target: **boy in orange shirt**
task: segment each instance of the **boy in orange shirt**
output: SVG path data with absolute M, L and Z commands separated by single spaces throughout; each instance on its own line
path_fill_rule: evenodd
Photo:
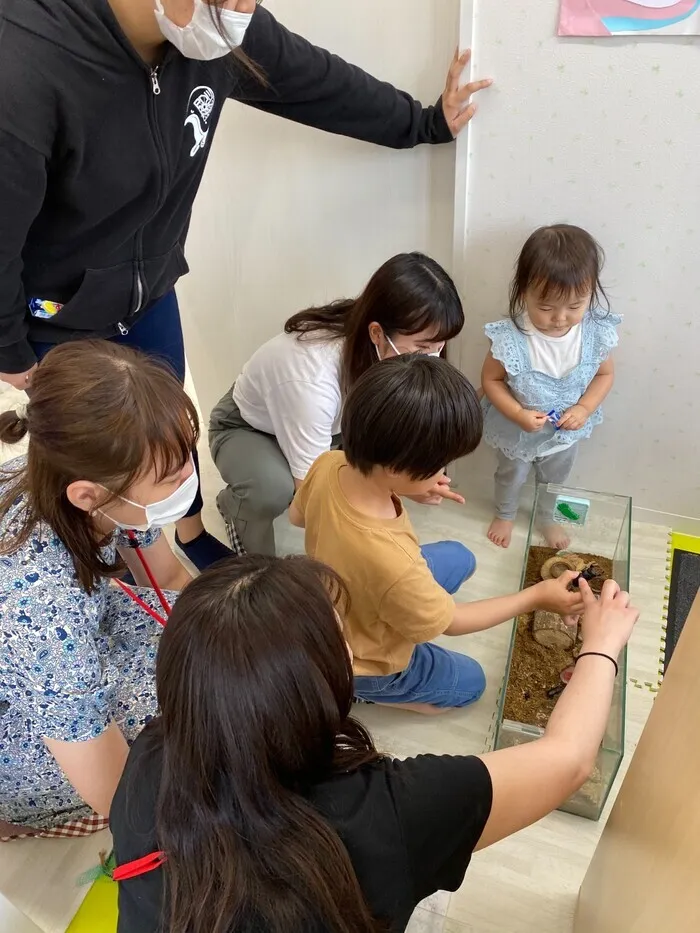
M 461 635 L 486 629 L 538 608 L 569 615 L 581 611 L 580 595 L 566 589 L 576 573 L 537 584 L 516 595 L 456 604 L 452 596 L 476 568 L 475 556 L 459 542 L 440 542 L 420 547 L 400 497 L 424 496 L 444 480 L 444 465 L 472 452 L 481 440 L 482 416 L 478 395 L 464 375 L 444 360 L 417 354 L 393 357 L 370 368 L 355 384 L 346 399 L 342 421 L 343 450 L 323 454 L 311 468 L 290 509 L 290 521 L 305 529 L 307 554 L 331 566 L 345 581 L 351 598 L 344 624 L 346 637 L 354 655 L 355 691 L 359 698 L 428 713 L 468 705 L 480 697 L 486 684 L 482 667 L 469 656 L 434 645 L 431 640 L 440 634 Z

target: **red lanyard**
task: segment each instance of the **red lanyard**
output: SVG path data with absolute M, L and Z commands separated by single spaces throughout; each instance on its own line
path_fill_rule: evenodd
M 138 596 L 131 587 L 122 581 L 117 579 L 116 582 L 125 593 L 146 612 L 161 625 L 165 626 L 168 618 L 171 611 L 171 607 L 156 580 L 150 568 L 140 547 L 138 547 L 136 534 L 130 530 L 127 534 L 148 578 L 150 583 L 158 598 L 165 614 L 165 618 L 148 605 L 145 601 Z
M 162 866 L 167 859 L 166 854 L 162 851 L 157 851 L 139 859 L 127 863 L 114 869 L 112 876 L 114 881 L 119 882 L 143 875 L 156 869 Z
M 165 614 L 165 619 L 134 592 L 132 588 L 120 580 L 115 580 L 123 591 L 160 624 L 164 627 L 171 611 L 171 607 L 156 580 L 150 568 L 140 547 L 136 544 L 137 539 L 134 531 L 128 531 L 127 534 L 153 588 L 157 595 Z M 112 876 L 113 880 L 119 882 L 146 874 L 162 866 L 167 859 L 166 854 L 162 851 L 157 851 L 139 859 L 127 863 L 114 869 Z

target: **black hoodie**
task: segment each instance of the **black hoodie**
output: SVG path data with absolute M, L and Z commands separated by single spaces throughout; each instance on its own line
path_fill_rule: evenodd
M 212 62 L 189 61 L 170 45 L 158 69 L 147 67 L 124 36 L 106 0 L 0 0 L 0 372 L 15 373 L 29 369 L 36 359 L 30 341 L 60 342 L 91 334 L 107 337 L 126 332 L 154 300 L 164 295 L 188 269 L 183 250 L 192 207 L 225 99 L 230 98 L 309 126 L 395 148 L 452 140 L 440 105 L 425 109 L 410 97 L 284 29 L 265 8 L 257 7 L 242 48 L 267 76 L 265 86 L 227 58 Z M 64 307 L 48 318 L 29 314 L 31 299 L 60 303 Z

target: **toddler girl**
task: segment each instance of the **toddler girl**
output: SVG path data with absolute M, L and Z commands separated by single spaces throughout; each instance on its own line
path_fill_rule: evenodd
M 593 237 L 581 228 L 564 224 L 539 228 L 527 240 L 518 259 L 510 292 L 509 319 L 486 325 L 485 331 L 492 344 L 482 369 L 483 404 L 485 416 L 484 440 L 497 449 L 498 465 L 495 477 L 496 515 L 488 531 L 489 540 L 504 548 L 509 546 L 521 489 L 534 465 L 537 483 L 566 483 L 575 459 L 577 441 L 588 437 L 602 420 L 601 404 L 611 390 L 615 376 L 611 351 L 617 344 L 617 328 L 622 318 L 610 313 L 607 297 L 599 279 L 604 253 Z M 542 529 L 550 547 L 566 548 L 570 541 L 550 513 Z

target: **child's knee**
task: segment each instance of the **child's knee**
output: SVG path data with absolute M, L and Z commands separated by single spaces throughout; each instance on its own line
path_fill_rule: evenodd
M 467 656 L 462 656 L 458 662 L 458 678 L 455 692 L 456 698 L 455 707 L 459 708 L 464 707 L 479 700 L 485 691 L 486 685 L 486 677 L 482 666 L 475 660 Z
M 454 594 L 464 582 L 472 576 L 476 569 L 476 559 L 473 553 L 462 543 L 454 540 L 447 540 L 424 546 L 423 552 L 433 575 L 437 581 L 447 592 Z
M 476 557 L 465 545 L 460 542 L 454 541 L 449 542 L 450 548 L 450 562 L 452 566 L 452 579 L 453 592 L 455 591 L 475 573 L 476 569 Z
M 460 568 L 466 572 L 473 572 L 476 562 L 474 554 L 462 542 L 452 541 L 453 559 Z

